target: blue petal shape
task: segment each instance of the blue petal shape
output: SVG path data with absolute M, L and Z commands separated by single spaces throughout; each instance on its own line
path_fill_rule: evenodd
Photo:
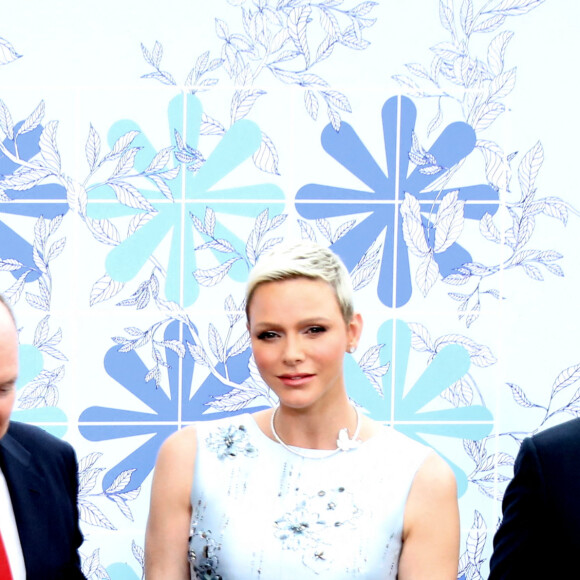
M 171 238 L 166 280 L 165 292 L 166 298 L 188 307 L 196 300 L 199 293 L 198 283 L 192 275 L 196 268 L 193 228 L 188 214 L 203 215 L 208 204 L 218 213 L 256 217 L 265 209 L 282 211 L 284 197 L 280 188 L 271 184 L 215 189 L 216 184 L 253 155 L 260 146 L 262 135 L 258 126 L 249 120 L 243 119 L 233 124 L 196 173 L 189 172 L 183 164 L 180 176 L 168 183 L 174 201 L 165 199 L 158 191 L 141 191 L 156 211 L 152 219 L 132 235 L 111 250 L 106 261 L 107 272 L 115 281 L 126 282 L 134 278 L 167 236 Z M 168 117 L 170 137 L 173 147 L 177 148 L 175 130 L 179 133 L 192 149 L 197 147 L 202 116 L 201 102 L 193 95 L 175 97 L 168 106 Z M 90 217 L 102 219 L 134 214 L 142 212 L 110 201 L 115 199 L 110 187 L 105 186 L 93 189 L 89 195 L 88 213 Z M 111 145 L 120 137 L 130 131 L 140 131 L 132 145 L 141 148 L 135 159 L 135 168 L 143 172 L 157 152 L 134 121 L 125 120 L 117 123 L 110 129 L 109 140 Z M 215 236 L 227 238 L 239 255 L 245 254 L 245 244 L 236 233 L 217 222 Z M 237 262 L 227 275 L 240 282 L 247 277 L 247 267 Z M 232 256 L 213 250 L 220 264 Z M 250 201 L 244 204 L 236 203 L 242 197 Z
M 379 394 L 363 377 L 357 375 L 356 364 L 347 358 L 345 363 L 347 384 L 356 385 L 356 390 L 349 390 L 349 395 L 359 404 L 365 408 L 373 419 L 390 423 L 398 430 L 420 442 L 429 445 L 422 435 L 436 435 L 444 437 L 479 440 L 490 434 L 493 428 L 493 416 L 488 409 L 480 405 L 456 408 L 452 407 L 434 410 L 424 410 L 434 401 L 438 401 L 441 393 L 467 373 L 470 365 L 470 357 L 468 351 L 460 345 L 452 344 L 441 349 L 414 385 L 408 385 L 407 372 L 411 349 L 411 331 L 407 324 L 399 320 L 385 322 L 378 332 L 378 344 L 385 344 L 381 352 L 381 365 L 391 361 L 391 368 L 383 378 L 383 393 Z M 467 490 L 467 476 L 461 468 L 446 458 L 455 473 L 460 496 Z
M 180 358 L 172 349 L 166 349 L 166 359 L 169 366 L 168 370 L 169 394 L 144 379 L 148 369 L 135 351 L 123 353 L 116 347 L 111 347 L 105 357 L 104 366 L 110 377 L 148 407 L 151 411 L 136 411 L 111 407 L 92 406 L 84 410 L 79 417 L 79 431 L 89 441 L 101 441 L 139 436 L 150 435 L 147 440 L 105 474 L 102 485 L 105 491 L 120 473 L 126 470 L 135 469 L 126 491 L 138 488 L 153 468 L 158 451 L 163 441 L 185 423 L 215 419 L 225 415 L 221 413 L 206 414 L 211 398 L 231 390 L 222 384 L 211 374 L 194 394 L 190 392 L 195 362 L 190 355 Z M 248 376 L 248 363 L 249 351 L 228 360 L 228 373 L 231 380 L 241 382 Z M 188 327 L 174 320 L 165 330 L 164 337 L 166 341 L 173 340 L 195 342 Z M 238 412 L 248 412 L 247 408 Z
M 0 202 L 0 213 L 17 215 L 37 218 L 42 216 L 46 219 L 52 219 L 58 215 L 66 215 L 68 208 L 66 189 L 59 184 L 41 184 L 24 191 L 6 190 L 5 194 L 12 200 L 26 200 L 28 203 L 19 203 L 18 201 Z M 32 282 L 38 279 L 42 274 L 34 262 L 33 255 L 33 246 L 0 220 L 0 259 L 15 259 L 24 265 L 21 269 L 10 271 L 16 279 L 28 271 L 27 282 Z M 39 141 L 43 128 L 40 126 L 35 129 L 18 137 L 18 149 L 20 157 L 23 161 L 28 161 L 40 151 Z M 4 176 L 11 175 L 19 166 L 10 159 L 0 153 L 0 175 Z M 13 141 L 6 139 L 2 143 L 12 154 L 15 150 L 15 146 Z M 21 122 L 14 127 L 16 132 L 20 126 Z
M 318 184 L 306 184 L 296 193 L 296 208 L 299 214 L 308 219 L 369 214 L 364 217 L 359 224 L 330 247 L 342 257 L 349 270 L 353 268 L 375 240 L 386 230 L 378 287 L 378 296 L 382 303 L 390 307 L 401 307 L 410 300 L 412 292 L 411 276 L 407 246 L 403 236 L 400 209 L 406 191 L 419 199 L 421 210 L 426 216 L 436 214 L 440 199 L 452 189 L 424 191 L 438 176 L 421 172 L 419 167 L 415 167 L 409 176 L 409 159 L 417 111 L 411 100 L 405 97 L 393 97 L 384 104 L 382 112 L 383 133 L 385 145 L 386 172 L 380 167 L 351 126 L 343 122 L 338 133 L 329 125 L 323 130 L 321 139 L 324 150 L 369 188 L 357 190 Z M 455 122 L 446 128 L 429 150 L 441 167 L 450 168 L 466 157 L 474 148 L 476 137 L 472 128 L 467 123 Z M 467 219 L 480 219 L 484 213 L 496 214 L 499 203 L 498 193 L 489 185 L 471 185 L 460 188 L 458 198 L 466 201 L 464 214 Z M 456 243 L 444 252 L 434 255 L 442 274 L 446 275 L 462 264 L 473 260 L 468 251 Z M 432 225 L 428 217 L 424 217 L 424 225 L 428 232 Z M 488 203 L 469 204 L 470 200 Z

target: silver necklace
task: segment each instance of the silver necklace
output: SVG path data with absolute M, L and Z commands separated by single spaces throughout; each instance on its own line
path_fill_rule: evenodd
M 274 425 L 275 417 L 281 405 L 277 404 L 271 416 L 270 425 L 272 433 L 277 442 L 290 452 L 301 457 L 312 459 L 326 459 L 342 451 L 349 451 L 357 448 L 362 443 L 358 438 L 360 431 L 361 423 L 360 412 L 358 408 L 353 405 L 356 415 L 356 424 L 355 431 L 352 438 L 349 437 L 348 428 L 340 429 L 337 440 L 337 449 L 331 451 L 327 454 L 319 456 L 306 454 L 300 451 L 300 448 L 287 445 L 278 434 Z

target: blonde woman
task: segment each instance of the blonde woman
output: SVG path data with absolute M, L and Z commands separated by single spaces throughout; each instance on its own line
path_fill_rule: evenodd
M 459 529 L 455 479 L 448 465 L 430 449 L 365 416 L 347 397 L 343 368 L 344 354 L 355 350 L 362 332 L 362 317 L 354 311 L 349 274 L 337 255 L 317 244 L 303 243 L 279 246 L 253 269 L 247 287 L 247 322 L 255 361 L 262 377 L 280 401 L 275 408 L 188 427 L 170 437 L 161 448 L 155 470 L 146 540 L 146 580 L 224 579 L 229 580 L 363 579 L 368 580 L 404 579 L 453 580 L 457 577 Z

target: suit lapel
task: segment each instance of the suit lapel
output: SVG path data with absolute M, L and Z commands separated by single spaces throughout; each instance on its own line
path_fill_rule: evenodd
M 6 479 L 9 491 L 20 538 L 23 553 L 26 562 L 29 554 L 34 551 L 34 545 L 36 541 L 35 526 L 35 516 L 42 511 L 42 498 L 40 490 L 42 489 L 42 478 L 36 469 L 31 453 L 12 436 L 9 430 L 0 441 L 0 457 L 1 467 Z

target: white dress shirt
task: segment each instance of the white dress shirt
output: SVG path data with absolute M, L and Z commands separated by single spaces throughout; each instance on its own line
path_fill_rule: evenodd
M 19 536 L 10 495 L 5 477 L 0 468 L 0 529 L 10 565 L 13 580 L 26 580 L 26 573 L 24 560 Z

